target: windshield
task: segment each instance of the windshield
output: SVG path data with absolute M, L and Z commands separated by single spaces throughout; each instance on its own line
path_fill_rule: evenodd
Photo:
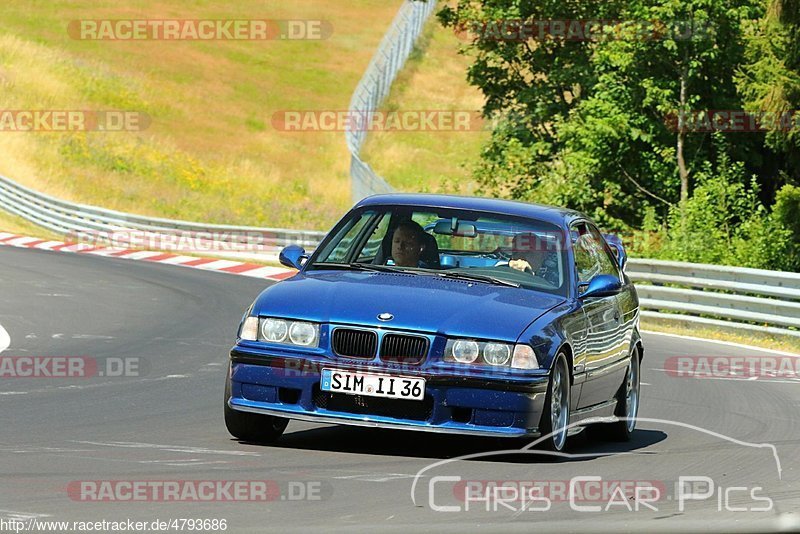
M 563 232 L 556 226 L 542 221 L 512 217 L 491 213 L 459 210 L 386 206 L 354 211 L 338 225 L 307 266 L 307 270 L 331 268 L 364 269 L 411 272 L 457 278 L 471 278 L 478 282 L 495 283 L 566 296 L 569 289 L 565 258 Z

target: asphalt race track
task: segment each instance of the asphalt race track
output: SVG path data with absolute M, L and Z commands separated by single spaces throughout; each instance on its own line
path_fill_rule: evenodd
M 595 439 L 597 432 L 586 431 L 572 438 L 567 459 L 530 453 L 492 454 L 496 450 L 524 448 L 522 442 L 291 422 L 284 437 L 273 447 L 239 443 L 228 435 L 222 419 L 224 373 L 240 316 L 266 282 L 230 275 L 133 261 L 0 247 L 1 324 L 11 339 L 2 357 L 85 357 L 104 376 L 64 378 L 0 376 L 0 520 L 147 521 L 189 518 L 227 520 L 227 531 L 304 531 L 417 530 L 454 531 L 477 526 L 490 531 L 626 531 L 761 530 L 800 529 L 800 381 L 773 379 L 740 380 L 676 377 L 663 370 L 670 356 L 756 356 L 752 349 L 645 333 L 641 418 L 633 442 L 622 444 Z M 502 503 L 458 498 L 458 483 L 442 476 L 458 476 L 463 481 L 547 481 L 551 489 L 576 477 L 602 477 L 603 481 L 648 481 L 660 489 L 660 496 L 647 507 L 634 497 L 607 507 L 607 498 L 589 497 L 572 503 L 553 492 L 547 502 L 511 498 Z M 99 500 L 77 490 L 86 481 L 270 481 L 269 500 L 196 502 L 159 499 Z M 680 477 L 697 477 L 694 492 L 708 496 L 691 500 L 674 485 Z M 442 460 L 479 453 L 477 457 L 435 465 L 417 477 L 413 502 L 412 486 L 419 471 Z M 120 377 L 118 362 L 136 364 Z M 449 505 L 454 511 L 432 509 Z

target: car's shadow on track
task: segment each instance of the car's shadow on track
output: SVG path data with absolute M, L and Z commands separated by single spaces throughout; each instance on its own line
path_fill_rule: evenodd
M 409 431 L 336 426 L 329 426 L 291 432 L 291 423 L 285 434 L 271 446 L 280 448 L 432 459 L 445 459 L 478 454 L 474 461 L 486 461 L 520 463 L 549 463 L 561 461 L 581 461 L 618 453 L 654 454 L 643 449 L 666 439 L 667 434 L 659 430 L 636 430 L 630 442 L 614 442 L 603 439 L 602 430 L 590 427 L 577 435 L 570 437 L 564 454 L 547 453 L 534 448 L 516 453 L 492 453 L 496 451 L 509 451 L 520 450 L 532 443 L 534 439 L 510 439 L 442 434 Z

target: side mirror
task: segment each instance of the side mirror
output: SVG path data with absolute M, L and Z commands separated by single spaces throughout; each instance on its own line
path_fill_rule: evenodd
M 624 249 L 623 245 L 616 243 L 611 243 L 610 246 L 619 266 L 620 270 L 624 270 L 627 262 L 627 254 Z
M 308 259 L 304 249 L 298 245 L 290 245 L 281 250 L 279 256 L 279 260 L 281 264 L 287 267 L 293 268 L 298 270 L 302 268 L 304 261 Z
M 611 296 L 619 293 L 622 287 L 620 280 L 616 276 L 601 274 L 593 277 L 588 284 L 584 292 L 580 296 L 581 299 L 596 297 L 602 297 Z

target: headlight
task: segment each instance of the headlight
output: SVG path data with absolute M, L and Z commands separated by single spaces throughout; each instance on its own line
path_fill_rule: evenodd
M 465 339 L 449 339 L 446 344 L 444 357 L 444 361 L 466 364 L 483 364 L 495 367 L 504 367 L 530 370 L 539 368 L 538 360 L 534 351 L 530 346 L 522 344 L 516 345 L 499 342 L 481 342 Z
M 242 324 L 239 335 L 239 339 L 250 341 L 256 341 L 258 336 L 258 318 L 251 316 L 247 316 Z
M 302 346 L 309 346 L 316 343 L 318 329 L 315 324 L 304 322 L 292 322 L 289 331 L 289 338 L 292 343 Z
M 268 342 L 285 344 L 311 348 L 317 348 L 319 344 L 319 325 L 315 323 L 274 318 L 262 318 L 260 326 L 261 335 L 258 340 Z
M 265 341 L 280 343 L 286 340 L 289 328 L 289 325 L 287 321 L 280 319 L 267 318 L 262 320 L 261 331 Z
M 451 352 L 453 357 L 457 362 L 464 363 L 473 363 L 478 359 L 479 353 L 479 347 L 477 342 L 469 340 L 456 340 L 451 347 Z
M 491 365 L 498 366 L 506 365 L 511 357 L 511 349 L 509 345 L 497 343 L 487 343 L 484 347 L 483 354 L 485 362 Z

